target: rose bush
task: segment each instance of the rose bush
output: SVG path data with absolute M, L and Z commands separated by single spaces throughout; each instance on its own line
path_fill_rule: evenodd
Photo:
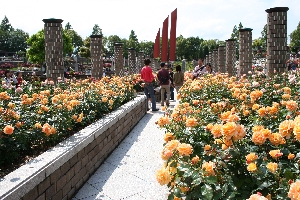
M 91 123 L 134 98 L 134 93 L 131 77 L 118 77 L 108 78 L 106 77 L 96 81 L 92 79 L 80 80 L 68 80 L 64 83 L 60 83 L 55 87 L 53 81 L 47 81 L 37 84 L 22 84 L 23 89 L 5 86 L 0 88 L 0 166 L 2 170 L 9 167 L 19 160 L 23 160 L 27 156 L 32 156 L 39 152 L 43 152 L 69 136 L 77 130 Z
M 300 112 L 299 103 L 300 81 L 299 71 L 288 74 L 276 75 L 271 78 L 266 77 L 259 72 L 249 77 L 244 76 L 239 79 L 225 75 L 212 76 L 208 75 L 195 80 L 187 80 L 185 84 L 180 90 L 177 97 L 181 102 L 172 110 L 166 110 L 165 115 L 158 120 L 157 124 L 166 131 L 164 148 L 161 156 L 166 162 L 165 166 L 156 175 L 158 181 L 162 184 L 167 184 L 170 190 L 169 199 L 288 199 L 286 198 L 297 199 L 299 195 L 298 189 L 300 146 Z M 178 149 L 183 144 L 188 149 L 184 151 Z

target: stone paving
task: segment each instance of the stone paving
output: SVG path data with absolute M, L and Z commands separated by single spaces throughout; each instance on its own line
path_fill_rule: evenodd
M 163 138 L 164 130 L 159 129 L 155 122 L 164 114 L 161 110 L 157 112 L 148 111 L 146 115 L 140 121 L 129 134 L 104 162 L 90 179 L 86 182 L 73 199 L 74 200 L 90 200 L 94 199 L 113 200 L 125 199 L 136 200 L 166 200 L 168 195 L 168 188 L 159 184 L 156 179 L 155 176 L 156 171 L 164 164 L 160 156 L 164 141 Z M 170 107 L 172 108 L 177 103 L 171 100 Z M 157 108 L 160 108 L 160 103 L 157 103 Z

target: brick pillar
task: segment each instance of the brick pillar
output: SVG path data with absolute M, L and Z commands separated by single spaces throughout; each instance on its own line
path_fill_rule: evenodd
M 203 64 L 206 64 L 206 59 L 204 58 L 203 60 Z
M 90 50 L 91 54 L 92 70 L 92 77 L 96 78 L 97 79 L 101 79 L 103 75 L 103 69 L 102 50 L 102 35 L 91 35 L 90 38 Z
M 213 59 L 211 60 L 213 60 L 212 64 L 212 68 L 216 71 L 217 70 L 218 56 L 218 50 L 216 49 L 214 49 L 212 53 Z
M 182 62 L 182 69 L 181 69 L 183 73 L 186 71 L 186 59 L 183 59 Z
M 205 57 L 206 63 L 204 64 L 209 63 L 209 55 L 206 55 L 206 59 Z
M 159 60 L 154 58 L 154 71 L 158 71 L 156 70 L 160 69 L 160 65 Z
M 128 48 L 128 58 L 129 74 L 135 74 L 137 72 L 136 65 L 136 52 L 134 48 Z
M 123 76 L 124 74 L 124 65 L 123 67 L 124 62 L 123 55 L 123 43 L 115 43 L 114 46 L 114 52 L 115 68 L 115 75 L 118 76 Z
M 212 63 L 212 52 L 209 52 L 209 63 Z
M 238 76 L 240 76 L 244 74 L 248 75 L 248 71 L 252 71 L 252 58 L 253 60 L 252 51 L 252 30 L 254 29 L 249 28 L 245 28 L 243 29 L 239 29 L 239 39 L 240 43 L 239 48 L 239 64 L 240 68 Z
M 47 68 L 46 69 L 46 77 L 49 78 L 53 79 L 53 80 L 56 85 L 58 77 L 64 78 L 64 68 L 63 51 L 62 30 L 62 24 L 60 24 L 64 21 L 61 19 L 43 19 L 44 25 L 45 47 L 45 60 Z
M 144 52 L 140 51 L 139 53 L 138 51 L 138 57 L 137 61 L 138 59 L 137 68 L 137 73 L 140 74 L 142 67 L 143 69 L 144 63 Z
M 225 49 L 226 50 L 225 46 L 219 46 L 218 49 L 218 54 L 217 65 L 217 69 L 215 69 L 216 72 L 220 72 L 225 73 L 225 67 L 226 57 L 226 53 Z
M 234 70 L 236 60 L 235 45 L 235 39 L 230 39 L 226 40 L 226 54 L 225 69 L 225 73 L 227 72 L 229 76 L 233 76 L 234 74 L 235 68 Z
M 287 58 L 288 60 L 286 45 L 287 47 L 287 11 L 290 9 L 287 7 L 276 7 L 265 10 L 268 14 L 267 15 L 267 74 L 269 75 L 273 74 L 275 70 L 280 73 L 286 71 L 286 64 Z

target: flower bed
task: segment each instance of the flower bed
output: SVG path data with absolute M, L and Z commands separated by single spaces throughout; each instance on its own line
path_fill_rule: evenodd
M 299 190 L 300 186 L 299 176 L 300 122 L 299 101 L 300 81 L 299 72 L 291 72 L 291 74 L 277 75 L 269 79 L 257 73 L 251 77 L 242 77 L 239 81 L 234 77 L 229 77 L 222 75 L 202 77 L 198 80 L 188 80 L 181 89 L 178 96 L 180 103 L 173 111 L 167 110 L 164 116 L 157 121 L 158 125 L 166 130 L 165 138 L 166 143 L 162 152 L 162 157 L 166 162 L 166 166 L 157 171 L 156 177 L 160 184 L 167 184 L 170 189 L 169 199 L 286 199 L 290 198 L 294 200 L 300 198 Z
M 0 152 L 0 163 L 1 175 L 5 174 L 7 168 L 11 168 L 12 165 L 21 161 L 25 161 L 26 157 L 38 154 L 39 152 L 43 152 L 53 146 L 70 136 L 75 131 L 90 124 L 129 101 L 134 97 L 131 81 L 128 77 L 116 77 L 114 78 L 104 78 L 99 81 L 94 81 L 90 79 L 75 81 L 77 80 L 70 80 L 64 84 L 60 84 L 59 87 L 54 87 L 51 81 L 35 84 L 28 84 L 16 89 L 12 87 L 7 89 L 7 86 L 0 89 Z
M 146 113 L 146 96 L 139 96 L 92 124 L 57 145 L 6 176 L 0 182 L 0 199 L 4 200 L 15 199 L 29 200 L 34 199 L 72 199 L 76 193 L 88 179 L 98 168 L 101 164 L 110 154 Z

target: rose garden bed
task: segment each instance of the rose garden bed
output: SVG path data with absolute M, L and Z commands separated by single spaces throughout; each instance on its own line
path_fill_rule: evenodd
M 45 149 L 50 149 L 1 179 L 0 184 L 1 189 L 0 199 L 42 199 L 46 198 L 61 199 L 70 199 L 94 171 L 142 117 L 146 112 L 146 98 L 142 96 L 137 97 L 133 100 L 132 80 L 128 77 L 120 78 L 119 77 L 100 81 L 87 80 L 74 82 L 56 88 L 46 84 L 35 89 L 24 86 L 22 93 L 14 93 L 14 89 L 1 92 L 1 123 L 3 127 L 0 138 L 1 169 L 6 168 L 15 161 L 14 157 L 18 159 L 26 155 L 23 150 L 28 154 Z M 67 139 L 69 131 L 86 126 L 88 126 Z M 12 155 L 7 158 L 6 154 Z
M 299 71 L 294 71 L 287 74 L 279 75 L 269 78 L 259 73 L 239 79 L 222 75 L 202 77 L 198 80 L 188 80 L 181 89 L 178 96 L 180 103 L 173 111 L 169 110 L 156 122 L 160 127 L 166 130 L 165 143 L 161 156 L 166 162 L 166 166 L 157 171 L 156 177 L 160 184 L 167 184 L 170 190 L 169 199 L 278 199 L 291 199 L 295 200 L 300 198 L 299 190 L 300 186 L 299 174 L 300 142 L 300 111 L 299 102 L 300 82 Z

